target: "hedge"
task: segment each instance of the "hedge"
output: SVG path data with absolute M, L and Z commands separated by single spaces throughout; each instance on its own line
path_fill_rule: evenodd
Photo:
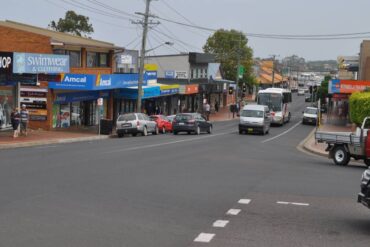
M 364 92 L 360 93 L 353 93 L 350 97 L 349 101 L 350 111 L 350 117 L 352 122 L 357 124 L 359 127 L 362 123 L 364 118 L 368 116 L 370 116 L 370 92 Z

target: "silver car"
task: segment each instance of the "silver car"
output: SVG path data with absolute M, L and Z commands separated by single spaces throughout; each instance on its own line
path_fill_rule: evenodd
M 149 132 L 150 133 L 157 135 L 159 132 L 159 130 L 156 122 L 152 121 L 146 114 L 140 113 L 127 113 L 129 114 L 124 114 L 119 116 L 116 123 L 116 132 L 118 136 L 120 138 L 124 136 L 124 134 L 131 134 L 135 137 L 140 132 L 143 136 L 147 136 Z

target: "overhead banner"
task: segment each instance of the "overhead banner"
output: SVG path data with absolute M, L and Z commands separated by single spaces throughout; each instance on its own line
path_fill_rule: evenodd
M 31 53 L 13 53 L 13 73 L 20 74 L 28 73 L 33 74 L 40 74 L 38 73 L 50 74 L 69 73 L 70 69 L 69 60 L 69 56 L 67 55 L 42 54 Z

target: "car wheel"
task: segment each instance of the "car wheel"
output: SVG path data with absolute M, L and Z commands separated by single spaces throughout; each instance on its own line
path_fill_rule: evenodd
M 344 147 L 345 146 L 337 146 L 333 151 L 333 156 L 334 162 L 335 164 L 340 166 L 344 166 L 348 165 L 349 161 L 350 161 L 350 157 L 348 153 Z
M 156 125 L 155 130 L 153 133 L 154 135 L 158 135 L 159 133 L 159 129 Z
M 239 130 L 239 134 L 243 134 L 243 130 Z
M 197 126 L 195 134 L 197 135 L 201 135 L 200 134 L 201 130 L 200 132 L 200 128 L 201 127 Z
M 122 133 L 118 133 L 117 136 L 118 134 L 118 138 L 121 138 L 125 135 Z
M 207 133 L 210 134 L 212 134 L 212 126 L 209 126 Z
M 145 136 L 149 135 L 148 134 L 147 129 L 148 128 L 144 127 L 142 135 Z
M 179 133 L 177 131 L 173 131 L 173 134 L 176 135 Z
M 370 159 L 365 159 L 364 162 L 367 167 L 370 167 Z
M 286 122 L 290 122 L 291 118 L 291 113 L 289 113 L 288 116 L 288 121 Z
M 162 132 L 161 130 L 162 134 L 164 134 L 166 133 L 166 131 L 165 127 L 162 127 Z
M 137 135 L 137 133 L 133 133 L 132 136 L 136 137 Z

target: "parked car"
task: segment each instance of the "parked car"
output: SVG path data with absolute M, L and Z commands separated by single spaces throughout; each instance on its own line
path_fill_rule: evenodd
M 119 137 L 123 137 L 125 133 L 126 134 L 131 134 L 135 137 L 140 132 L 143 136 L 147 136 L 149 132 L 150 133 L 157 135 L 159 132 L 159 130 L 156 122 L 151 120 L 150 119 L 146 114 L 140 113 L 128 113 L 130 114 L 125 114 L 121 115 L 117 118 L 116 127 L 116 132 L 118 136 Z
M 301 113 L 303 113 L 302 124 L 312 124 L 316 125 L 318 118 L 318 108 L 314 107 L 306 107 L 306 109 Z
M 248 133 L 260 133 L 263 135 L 267 133 L 269 133 L 270 128 L 272 119 L 268 106 L 262 105 L 248 105 L 244 106 L 240 114 L 239 130 L 239 134 Z
M 297 94 L 299 96 L 303 96 L 305 94 L 305 90 L 303 88 L 299 88 Z
M 159 129 L 163 134 L 167 132 L 172 132 L 172 124 L 166 116 L 162 115 L 154 115 L 150 116 L 150 118 L 151 120 L 156 122 Z
M 169 115 L 168 117 L 167 115 L 167 120 L 168 118 L 169 122 L 171 122 L 172 125 L 173 119 L 177 116 L 175 115 Z
M 361 128 L 357 128 L 355 133 L 349 132 L 335 132 L 317 131 L 315 134 L 315 139 L 320 143 L 327 143 L 326 151 L 329 151 L 329 158 L 332 158 L 336 165 L 347 166 L 352 156 L 356 160 L 362 159 L 366 166 L 370 167 L 370 117 L 366 117 L 363 121 Z
M 180 132 L 194 133 L 198 135 L 202 132 L 206 132 L 211 135 L 212 131 L 213 125 L 198 113 L 180 113 L 182 114 L 177 114 L 172 123 L 173 130 L 173 134 L 176 135 Z

